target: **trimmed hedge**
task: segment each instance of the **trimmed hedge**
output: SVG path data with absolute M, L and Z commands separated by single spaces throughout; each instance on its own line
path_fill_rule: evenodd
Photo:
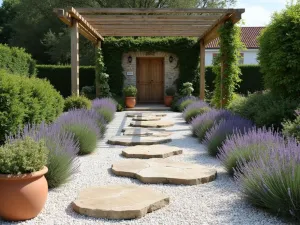
M 66 97 L 71 96 L 71 66 L 67 65 L 68 66 L 52 65 L 37 65 L 37 77 L 42 79 L 46 78 L 60 93 L 62 96 Z M 81 66 L 79 72 L 79 80 L 80 90 L 85 86 L 90 86 L 94 85 L 95 81 L 95 67 L 93 66 Z
M 63 111 L 64 101 L 62 97 L 53 87 L 48 81 L 43 80 L 33 77 L 30 78 L 25 76 L 13 75 L 4 70 L 0 70 L 0 143 L 4 141 L 6 135 L 17 132 L 19 128 L 28 123 L 33 124 L 31 123 L 37 124 L 45 121 L 46 123 L 51 122 Z
M 26 53 L 24 49 L 15 47 L 10 47 L 6 45 L 0 44 L 0 69 L 3 69 L 8 71 L 9 73 L 22 75 L 25 76 L 31 76 L 35 75 L 36 70 L 35 67 L 36 67 L 35 60 L 33 60 L 30 54 Z
M 258 65 L 240 65 L 240 67 L 242 75 L 240 75 L 241 80 L 242 80 L 239 84 L 239 86 L 235 92 L 237 93 L 244 94 L 248 94 L 248 92 L 252 93 L 257 91 L 261 91 L 264 90 L 263 78 L 263 74 L 260 71 L 260 66 Z M 215 78 L 215 74 L 212 71 L 212 66 L 207 66 L 206 69 L 206 75 L 205 73 L 206 81 L 206 90 L 210 92 L 213 92 L 214 88 L 214 84 L 213 82 Z M 194 86 L 196 90 L 194 91 L 199 94 L 199 78 L 197 78 L 197 82 Z
M 38 72 L 37 77 L 42 78 L 47 78 L 54 87 L 65 97 L 71 96 L 71 66 L 45 65 L 37 65 Z M 258 65 L 242 65 L 240 66 L 242 73 L 240 86 L 236 92 L 243 94 L 252 93 L 256 91 L 260 91 L 264 89 L 263 84 L 263 78 Z M 85 86 L 93 86 L 95 82 L 95 71 L 93 66 L 81 66 L 80 69 L 80 90 Z M 210 92 L 214 91 L 214 86 L 213 82 L 215 78 L 215 75 L 212 71 L 212 66 L 206 66 L 206 90 Z M 194 95 L 198 95 L 199 91 L 199 75 L 193 85 L 194 89 L 195 87 Z M 111 86 L 115 84 L 112 80 L 110 82 L 110 87 L 113 93 L 121 94 L 116 90 L 120 85 L 120 80 L 118 86 Z M 110 79 L 114 79 L 112 74 L 110 74 Z M 67 79 L 64 77 L 68 77 Z

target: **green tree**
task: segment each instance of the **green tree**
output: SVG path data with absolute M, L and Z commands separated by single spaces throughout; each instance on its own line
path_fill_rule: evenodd
M 270 25 L 263 32 L 259 39 L 260 49 L 258 56 L 263 74 L 264 74 L 264 83 L 267 88 L 271 89 L 272 92 L 283 97 L 299 98 L 300 94 L 300 68 L 299 64 L 300 60 L 300 1 L 294 5 L 287 6 L 287 9 L 279 13 L 274 14 Z
M 4 0 L 3 5 L 0 10 L 5 10 L 4 5 L 12 5 L 11 11 L 16 13 L 9 13 L 9 18 L 2 22 L 4 16 L 0 15 L 0 28 L 4 23 L 8 30 L 6 35 L 9 39 L 9 44 L 20 47 L 24 47 L 27 52 L 31 53 L 38 63 L 57 63 L 64 64 L 70 62 L 70 42 L 69 31 L 66 26 L 57 18 L 53 12 L 53 8 L 62 8 L 70 6 L 77 7 L 99 7 L 106 8 L 110 7 L 147 8 L 162 8 L 173 7 L 184 8 L 207 7 L 224 7 L 233 4 L 236 0 L 42 0 Z M 94 50 L 89 42 L 81 37 L 80 59 L 82 64 L 94 64 Z M 16 4 L 8 4 L 11 2 L 16 2 Z

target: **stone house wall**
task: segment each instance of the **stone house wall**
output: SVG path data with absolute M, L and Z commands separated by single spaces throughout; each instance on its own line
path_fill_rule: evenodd
M 179 68 L 177 64 L 178 63 L 178 59 L 176 55 L 170 53 L 164 52 L 128 52 L 129 53 L 124 53 L 122 59 L 122 65 L 124 72 L 125 79 L 124 82 L 124 87 L 129 85 L 133 85 L 136 86 L 136 58 L 139 57 L 163 57 L 164 59 L 164 69 L 165 79 L 164 77 L 165 83 L 165 90 L 169 87 L 173 86 L 177 87 L 174 83 L 179 76 Z M 169 57 L 173 55 L 173 60 L 174 59 L 172 63 L 169 62 Z M 132 57 L 132 61 L 130 64 L 128 61 L 128 57 L 130 56 Z M 127 75 L 128 71 L 133 73 L 133 75 Z

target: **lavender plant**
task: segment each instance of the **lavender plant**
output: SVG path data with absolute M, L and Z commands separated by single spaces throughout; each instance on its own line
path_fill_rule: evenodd
M 197 101 L 192 103 L 186 107 L 183 113 L 183 118 L 184 118 L 186 122 L 192 122 L 190 121 L 198 115 L 200 115 L 209 111 L 210 109 L 209 105 L 205 102 L 201 101 Z
M 79 154 L 83 155 L 88 154 L 94 151 L 96 147 L 97 141 L 102 135 L 102 131 L 98 124 L 96 117 L 92 117 L 93 112 L 85 109 L 78 110 L 72 110 L 67 113 L 62 115 L 56 122 L 57 125 L 60 126 L 61 130 L 73 133 L 74 135 L 74 140 L 79 142 Z
M 92 109 L 94 109 L 98 113 L 103 116 L 107 123 L 111 122 L 113 120 L 115 112 L 116 112 L 117 108 L 117 104 L 114 99 L 110 98 L 104 98 L 100 99 L 95 99 L 92 103 Z
M 226 110 L 221 110 L 211 109 L 210 111 L 204 114 L 200 115 L 193 119 L 191 123 L 192 125 L 192 129 L 193 135 L 198 137 L 199 141 L 203 141 L 205 137 L 207 131 L 213 127 L 213 125 L 219 123 L 220 120 L 222 119 L 226 119 L 233 115 L 233 114 Z
M 283 143 L 279 146 L 272 146 L 269 150 L 264 152 L 257 158 L 252 160 L 244 165 L 240 170 L 235 173 L 235 179 L 241 191 L 246 199 L 251 203 L 256 206 L 265 208 L 279 215 L 292 216 L 300 219 L 300 191 L 299 193 L 300 185 L 300 145 L 294 140 L 290 140 L 286 143 Z
M 264 151 L 268 150 L 271 147 L 275 147 L 280 145 L 284 143 L 284 139 L 279 133 L 274 131 L 271 129 L 262 128 L 258 128 L 254 127 L 243 134 L 240 132 L 235 133 L 235 134 L 227 138 L 223 145 L 219 150 L 218 158 L 220 159 L 223 165 L 229 174 L 233 175 L 235 170 L 239 170 L 239 167 L 242 166 L 253 158 L 260 155 Z
M 219 153 L 219 149 L 227 138 L 231 136 L 233 133 L 237 132 L 241 132 L 242 134 L 247 131 L 247 129 L 251 128 L 254 124 L 250 121 L 237 116 L 234 115 L 227 119 L 223 119 L 218 123 L 214 124 L 212 128 L 208 131 L 207 130 L 204 142 L 204 143 L 207 147 L 209 155 L 215 156 Z
M 12 136 L 8 137 L 7 142 L 13 142 L 17 140 L 24 139 L 29 137 L 36 141 L 44 141 L 46 146 L 49 151 L 47 162 L 48 172 L 45 176 L 48 182 L 49 188 L 54 188 L 60 186 L 65 183 L 76 173 L 79 166 L 78 160 L 76 156 L 79 151 L 79 147 L 78 143 L 74 139 L 74 135 L 71 133 L 66 131 L 62 132 L 59 125 L 57 124 L 48 125 L 44 123 L 39 124 L 41 125 L 26 125 L 23 130 L 20 130 L 16 136 Z

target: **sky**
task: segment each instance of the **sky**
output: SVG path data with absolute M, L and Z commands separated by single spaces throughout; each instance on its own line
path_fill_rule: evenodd
M 275 11 L 279 11 L 282 10 L 285 6 L 288 0 L 237 0 L 237 4 L 236 4 L 235 8 L 245 8 L 245 12 L 242 16 L 243 20 L 245 24 L 242 26 L 265 26 L 270 22 L 271 16 Z M 0 0 L 0 5 L 2 5 L 2 0 Z
M 245 13 L 241 15 L 244 23 L 246 23 L 242 26 L 265 26 L 270 22 L 272 14 L 276 11 L 280 11 L 285 8 L 286 4 L 287 4 L 287 0 L 237 0 L 237 5 L 233 8 L 245 8 Z

